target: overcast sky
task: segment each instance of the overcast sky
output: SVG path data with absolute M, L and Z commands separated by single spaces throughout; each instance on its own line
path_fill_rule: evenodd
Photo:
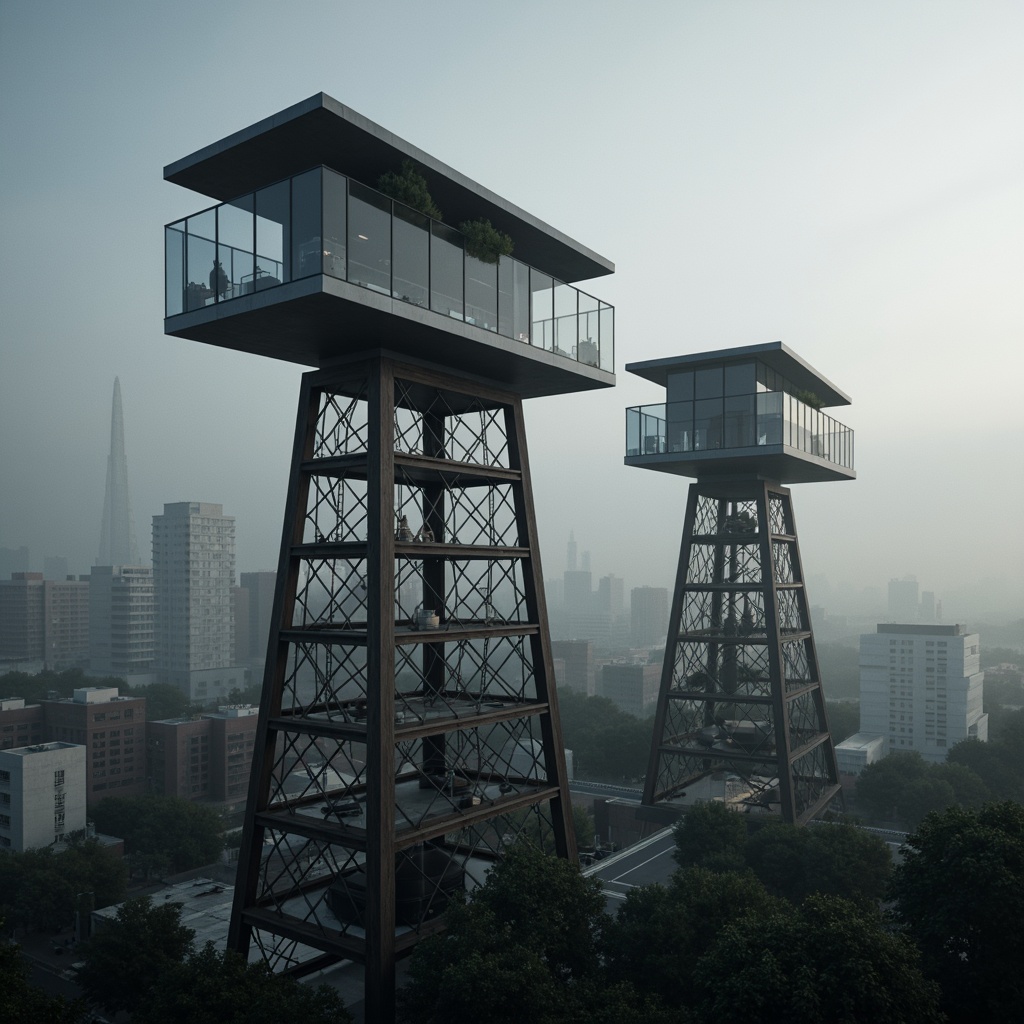
M 570 528 L 596 573 L 624 575 L 627 586 L 672 585 L 687 481 L 622 466 L 625 406 L 660 401 L 659 388 L 623 371 L 625 362 L 781 339 L 854 398 L 837 416 L 856 430 L 858 480 L 794 488 L 805 568 L 828 578 L 814 604 L 909 574 L 945 599 L 950 616 L 973 614 L 978 601 L 1018 618 L 1024 608 L 1024 354 L 1024 5 L 1014 0 L 807 2 L 386 2 L 65 2 L 6 0 L 0 7 L 0 238 L 0 547 L 30 546 L 35 567 L 48 555 L 65 555 L 83 573 L 98 553 L 113 379 L 122 380 L 132 505 L 143 551 L 164 501 L 211 500 L 236 517 L 239 571 L 275 567 L 300 367 L 163 337 L 162 226 L 209 203 L 162 180 L 163 165 L 322 90 L 614 261 L 618 271 L 587 288 L 616 307 L 616 389 L 529 402 L 527 423 L 547 577 L 561 574 Z

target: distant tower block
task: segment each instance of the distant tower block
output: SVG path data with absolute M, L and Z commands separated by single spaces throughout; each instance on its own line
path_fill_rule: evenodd
M 130 503 L 127 479 L 127 465 L 124 441 L 124 428 L 121 393 L 119 378 L 115 378 L 112 403 L 110 446 L 108 460 L 100 545 L 96 565 L 105 566 L 140 565 L 140 560 Z
M 505 848 L 525 834 L 572 858 L 575 852 L 522 411 L 522 399 L 613 386 L 613 309 L 568 283 L 613 272 L 609 262 L 322 93 L 167 167 L 165 177 L 222 203 L 166 228 L 168 334 L 318 367 L 302 380 L 260 716 L 229 944 L 244 955 L 253 949 L 276 970 L 302 976 L 344 960 L 365 964 L 365 1019 L 384 1022 L 393 1016 L 395 960 L 437 929 L 450 894 L 477 885 Z M 375 191 L 377 179 L 411 159 L 422 170 L 445 224 Z M 481 249 L 449 225 L 485 218 L 514 239 L 516 259 Z
M 849 405 L 849 398 L 782 344 L 778 342 L 629 364 L 627 369 L 667 388 L 664 404 L 627 409 L 627 465 L 692 477 L 684 521 L 682 545 L 672 605 L 644 803 L 673 816 L 692 800 L 719 796 L 752 813 L 774 814 L 791 823 L 805 823 L 840 795 L 834 747 L 829 731 L 790 494 L 786 483 L 853 479 L 853 432 L 819 410 L 822 406 Z

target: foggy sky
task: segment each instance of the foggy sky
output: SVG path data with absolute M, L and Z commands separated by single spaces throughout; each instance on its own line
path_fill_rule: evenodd
M 781 339 L 853 397 L 853 406 L 831 410 L 856 432 L 857 481 L 794 488 L 805 568 L 836 594 L 909 574 L 947 600 L 948 618 L 979 595 L 1008 617 L 1024 610 L 1022 343 L 1024 339 L 1024 7 L 1014 2 L 689 2 L 431 3 L 92 3 L 7 0 L 0 9 L 0 181 L 4 265 L 0 277 L 0 547 L 30 546 L 36 567 L 46 555 L 66 555 L 74 572 L 86 572 L 98 551 L 113 379 L 121 376 L 132 505 L 141 549 L 148 550 L 151 518 L 167 501 L 210 500 L 237 518 L 238 571 L 275 567 L 300 367 L 163 337 L 163 224 L 211 205 L 208 199 L 162 181 L 162 166 L 319 91 L 332 96 L 614 261 L 618 272 L 584 287 L 616 307 L 616 389 L 528 402 L 527 425 L 546 577 L 562 573 L 570 528 L 599 576 L 614 572 L 633 585 L 670 586 L 678 550 L 687 480 L 623 467 L 625 406 L 662 401 L 663 391 L 623 371 L 625 362 Z

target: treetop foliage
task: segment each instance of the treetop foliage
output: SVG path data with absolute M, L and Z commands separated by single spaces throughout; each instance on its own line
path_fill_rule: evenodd
M 435 220 L 443 220 L 442 212 L 434 202 L 430 194 L 427 181 L 413 160 L 408 158 L 403 160 L 400 172 L 389 171 L 378 177 L 377 190 Z
M 989 804 L 977 812 L 956 807 L 926 816 L 915 834 L 908 838 L 903 862 L 895 871 L 890 890 L 894 918 L 921 950 L 926 972 L 942 986 L 944 1008 L 953 1022 L 1024 1020 L 1024 930 L 1024 805 L 1008 801 Z

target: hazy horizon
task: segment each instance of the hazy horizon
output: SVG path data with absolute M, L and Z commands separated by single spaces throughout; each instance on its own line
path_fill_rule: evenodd
M 1017 515 L 1024 504 L 1024 419 L 1016 377 L 1024 328 L 1024 134 L 1023 7 L 1007 2 L 700 4 L 529 3 L 507 8 L 465 3 L 382 3 L 371 9 L 335 4 L 41 4 L 12 0 L 0 10 L 0 110 L 4 269 L 0 282 L 0 548 L 28 546 L 37 567 L 45 556 L 67 556 L 70 572 L 85 573 L 98 553 L 114 376 L 121 379 L 130 491 L 140 548 L 148 560 L 151 517 L 175 500 L 214 501 L 237 520 L 237 571 L 276 568 L 300 367 L 163 336 L 163 224 L 211 205 L 209 200 L 162 181 L 162 166 L 322 90 L 616 263 L 616 274 L 581 285 L 616 308 L 616 389 L 527 402 L 526 415 L 545 578 L 561 576 L 570 529 L 591 558 L 594 579 L 612 572 L 632 586 L 672 586 L 688 481 L 623 467 L 625 407 L 662 400 L 660 389 L 624 371 L 626 362 L 781 339 L 853 398 L 834 415 L 857 431 L 856 481 L 793 488 L 811 603 L 855 607 L 892 578 L 912 575 L 943 600 L 946 622 L 962 612 L 1024 617 L 1024 552 Z

